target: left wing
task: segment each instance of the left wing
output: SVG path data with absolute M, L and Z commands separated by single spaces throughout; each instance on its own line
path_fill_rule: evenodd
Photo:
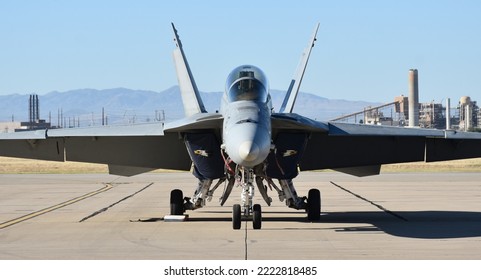
M 140 124 L 125 126 L 120 126 L 66 129 L 52 129 L 4 134 L 0 133 L 0 156 L 27 158 L 60 161 L 71 161 L 109 164 L 109 173 L 113 174 L 129 176 L 146 172 L 157 169 L 190 170 L 192 163 L 186 145 L 187 134 L 201 134 L 212 140 L 218 135 L 222 125 L 222 115 L 215 113 L 207 113 L 188 63 L 177 31 L 173 23 L 172 25 L 176 46 L 173 55 L 186 117 L 166 125 L 159 123 Z
M 68 129 L 56 129 L 0 134 L 0 156 L 61 161 L 71 161 L 109 164 L 110 174 L 127 175 L 133 175 L 156 169 L 190 170 L 191 162 L 182 138 L 175 132 L 165 132 L 161 123 L 135 125 Z
M 379 126 L 338 123 L 327 123 L 311 121 L 317 124 L 306 129 L 307 121 L 303 120 L 297 128 L 286 129 L 273 121 L 273 129 L 278 133 L 297 133 L 301 132 L 309 134 L 305 146 L 305 148 L 299 162 L 299 169 L 304 170 L 331 169 L 358 176 L 374 175 L 379 174 L 381 164 L 423 161 L 428 162 L 481 157 L 481 133 L 462 132 L 428 129 Z M 277 114 L 273 114 L 273 118 L 277 118 L 277 122 L 284 122 L 279 120 Z

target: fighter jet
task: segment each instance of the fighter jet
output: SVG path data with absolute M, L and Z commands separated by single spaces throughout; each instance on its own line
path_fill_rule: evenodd
M 254 65 L 242 65 L 234 69 L 227 77 L 219 112 L 207 112 L 201 98 L 176 29 L 172 23 L 175 45 L 173 54 L 179 85 L 184 107 L 185 117 L 170 123 L 152 123 L 123 126 L 109 126 L 69 129 L 51 129 L 5 134 L 0 134 L 0 155 L 4 156 L 59 161 L 87 162 L 108 164 L 110 174 L 132 176 L 156 169 L 191 170 L 198 182 L 191 197 L 185 197 L 181 190 L 172 190 L 170 200 L 170 215 L 179 215 L 204 207 L 213 197 L 214 192 L 222 185 L 224 190 L 220 197 L 220 205 L 225 204 L 234 186 L 239 186 L 241 191 L 240 201 L 232 205 L 232 227 L 240 230 L 242 218 L 252 219 L 254 229 L 262 228 L 262 212 L 260 204 L 254 204 L 254 195 L 257 190 L 269 207 L 272 202 L 271 191 L 288 207 L 307 212 L 307 221 L 315 221 L 321 218 L 321 196 L 318 189 L 310 189 L 306 197 L 298 195 L 293 182 L 300 171 L 331 169 L 357 176 L 379 175 L 381 164 L 421 161 L 428 162 L 467 158 L 481 157 L 481 134 L 444 130 L 392 127 L 315 121 L 292 112 L 311 51 L 315 44 L 319 24 L 317 24 L 286 92 L 285 98 L 278 112 L 273 109 L 266 73 Z

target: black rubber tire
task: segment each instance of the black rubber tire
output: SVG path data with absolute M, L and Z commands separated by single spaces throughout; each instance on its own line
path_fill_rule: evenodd
M 321 206 L 321 198 L 320 191 L 317 189 L 310 189 L 308 193 L 307 209 L 308 215 L 307 217 L 309 221 L 316 221 L 320 220 Z
M 233 207 L 233 212 L 232 221 L 233 229 L 236 230 L 240 229 L 241 227 L 241 206 L 238 204 L 234 204 Z
M 261 205 L 257 204 L 256 204 L 254 205 L 253 206 L 253 217 L 252 215 L 253 223 L 253 229 L 258 230 L 256 229 L 261 229 L 262 225 L 262 214 Z
M 184 202 L 182 190 L 176 189 L 175 189 L 171 191 L 170 200 L 170 214 L 173 215 L 183 215 L 184 213 L 184 207 L 183 202 Z

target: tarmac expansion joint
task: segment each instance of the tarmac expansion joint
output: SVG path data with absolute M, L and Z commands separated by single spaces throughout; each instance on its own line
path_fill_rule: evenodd
M 387 209 L 381 205 L 374 202 L 366 198 L 347 189 L 331 181 L 330 182 L 331 184 L 344 191 L 364 201 L 369 203 L 388 214 L 401 220 L 408 222 L 408 219 L 407 219 L 400 215 L 395 213 L 394 212 Z

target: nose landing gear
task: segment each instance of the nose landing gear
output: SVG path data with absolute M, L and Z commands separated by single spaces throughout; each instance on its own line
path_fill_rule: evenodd
M 247 219 L 252 216 L 253 228 L 254 229 L 261 229 L 262 225 L 262 214 L 261 205 L 257 204 L 253 205 L 252 209 L 245 209 L 245 211 L 242 211 L 242 208 L 240 204 L 234 204 L 233 207 L 233 214 L 232 219 L 233 229 L 236 230 L 240 229 L 242 220 L 243 217 Z
M 235 204 L 233 207 L 233 214 L 232 219 L 233 225 L 233 229 L 240 229 L 241 225 L 242 217 L 246 218 L 252 217 L 253 225 L 253 229 L 261 229 L 262 225 L 262 212 L 260 204 L 253 204 L 254 191 L 254 187 L 253 183 L 254 179 L 254 173 L 252 169 L 242 169 L 240 173 L 239 184 L 242 188 L 241 196 L 242 206 L 239 204 Z

